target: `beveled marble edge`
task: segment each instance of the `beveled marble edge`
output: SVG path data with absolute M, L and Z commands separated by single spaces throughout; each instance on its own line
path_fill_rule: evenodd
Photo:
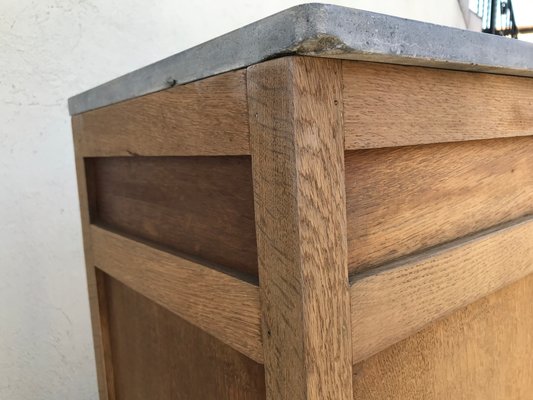
M 523 76 L 533 76 L 533 44 L 513 39 L 426 23 L 355 9 L 325 4 L 311 3 L 293 7 L 122 76 L 70 98 L 69 103 L 69 113 L 74 115 L 171 87 L 251 65 L 269 59 L 292 54 L 413 65 L 420 65 L 440 68 Z

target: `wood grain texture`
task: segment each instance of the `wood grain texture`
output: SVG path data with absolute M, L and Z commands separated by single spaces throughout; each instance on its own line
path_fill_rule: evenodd
M 81 156 L 88 157 L 141 155 L 146 156 L 209 155 L 238 155 L 249 154 L 249 136 L 245 81 L 245 70 L 239 70 L 223 74 L 133 99 L 74 116 L 73 120 L 78 124 L 80 132 L 77 145 Z
M 340 61 L 310 58 L 288 57 L 265 62 L 248 68 L 248 90 L 258 248 L 267 395 L 272 400 L 328 399 L 343 400 L 352 398 L 351 380 L 350 309 L 346 255 L 345 201 L 340 68 Z
M 420 255 L 389 265 L 356 276 L 351 288 L 353 349 L 353 362 L 358 362 L 415 333 L 431 322 L 473 302 L 533 272 L 533 217 L 527 217 L 515 223 L 461 240 L 449 244 Z
M 345 148 L 350 149 L 375 148 L 519 136 L 533 135 L 533 79 L 527 78 L 409 66 L 362 62 L 343 61 Z
M 533 137 L 512 138 L 383 149 L 348 151 L 345 156 L 346 170 L 349 269 L 351 273 L 360 272 L 409 254 L 533 213 Z
M 198 327 L 257 362 L 263 362 L 263 353 L 261 337 L 259 291 L 258 287 L 213 269 L 165 252 L 94 226 L 91 226 L 91 233 L 94 262 L 103 271 L 158 304 Z
M 264 368 L 203 331 L 107 275 L 104 288 L 108 301 L 109 327 L 112 346 L 112 354 L 116 384 L 116 399 L 121 400 L 256 400 L 265 399 Z
M 106 309 L 106 299 L 104 294 L 98 290 L 100 282 L 100 278 L 94 265 L 94 259 L 92 249 L 90 233 L 90 206 L 92 202 L 90 200 L 87 186 L 92 184 L 93 176 L 85 168 L 85 163 L 83 159 L 80 155 L 79 148 L 75 147 L 75 159 L 80 207 L 80 213 L 88 292 L 94 350 L 95 354 L 96 370 L 99 398 L 101 400 L 115 400 L 114 392 L 113 364 L 110 355 L 110 342 L 108 332 L 108 326 L 109 320 Z M 76 138 L 82 133 L 80 127 L 76 120 L 72 120 L 72 128 L 75 145 L 77 142 Z
M 250 275 L 251 279 L 257 281 L 257 248 L 255 231 L 251 161 L 249 156 L 233 156 L 229 157 L 117 157 L 89 159 L 87 165 L 94 177 L 93 184 L 89 186 L 89 192 L 93 197 L 91 218 L 93 222 L 157 244 L 206 262 Z
M 533 346 L 533 274 L 529 276 L 442 319 L 415 335 L 354 366 L 353 384 L 355 400 L 529 400 L 533 391 L 533 358 L 530 353 Z

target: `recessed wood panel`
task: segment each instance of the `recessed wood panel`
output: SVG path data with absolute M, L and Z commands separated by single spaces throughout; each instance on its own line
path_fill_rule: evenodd
M 349 268 L 351 273 L 359 272 L 412 253 L 533 213 L 533 137 L 512 138 L 368 150 L 348 151 L 345 156 L 346 176 Z
M 432 68 L 363 62 L 343 61 L 345 148 L 350 149 L 376 148 L 520 136 L 533 135 L 533 79 L 521 77 L 446 70 Z
M 94 158 L 88 160 L 89 171 L 92 175 L 92 184 L 89 190 L 92 200 L 91 221 L 129 235 L 155 243 L 207 263 L 248 274 L 253 278 L 257 275 L 257 255 L 255 235 L 253 195 L 250 158 L 246 156 L 229 157 L 134 157 Z
M 403 400 L 529 400 L 533 392 L 533 289 L 533 274 L 520 281 L 474 303 L 435 323 L 426 329 L 354 366 L 353 374 L 354 400 L 382 400 L 386 399 Z
M 100 290 L 105 290 L 109 325 L 110 353 L 112 360 L 116 396 L 116 400 L 256 400 L 265 399 L 264 367 L 218 341 L 208 334 L 142 296 L 109 276 L 105 276 L 104 283 Z

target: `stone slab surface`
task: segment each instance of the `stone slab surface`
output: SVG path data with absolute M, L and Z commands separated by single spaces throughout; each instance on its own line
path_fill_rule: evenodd
M 242 68 L 272 58 L 296 54 L 301 55 L 381 62 L 410 65 L 420 65 L 440 68 L 524 76 L 533 76 L 533 44 L 513 39 L 426 23 L 360 10 L 325 4 L 312 3 L 293 7 L 127 74 L 75 96 L 69 99 L 69 112 L 74 115 L 136 97 L 232 70 Z

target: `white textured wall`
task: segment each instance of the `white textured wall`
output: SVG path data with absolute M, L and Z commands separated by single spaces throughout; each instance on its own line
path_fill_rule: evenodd
M 269 14 L 299 3 L 295 1 L 272 0 L 259 2 L 246 1 L 104 0 L 1 0 L 0 5 L 0 400 L 96 399 L 96 387 L 83 262 L 77 197 L 67 100 L 71 95 Z M 463 21 L 456 0 L 386 0 L 354 0 L 335 3 L 462 27 Z

